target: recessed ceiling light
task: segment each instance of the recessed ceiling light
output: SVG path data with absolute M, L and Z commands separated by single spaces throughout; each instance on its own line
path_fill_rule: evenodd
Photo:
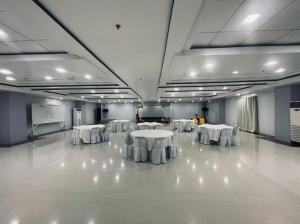
M 8 35 L 4 30 L 0 29 L 0 38 L 3 39 L 8 37 Z
M 183 99 L 179 98 L 179 102 L 180 101 Z
M 205 65 L 206 68 L 210 68 L 214 67 L 214 64 L 210 63 L 209 63 Z
M 167 100 L 167 102 L 170 102 L 170 100 Z
M 6 77 L 6 80 L 9 81 L 15 81 L 16 79 L 12 77 Z
M 190 75 L 192 77 L 194 77 L 198 74 L 195 72 L 191 72 Z
M 278 64 L 278 62 L 276 61 L 270 61 L 265 64 L 267 66 L 272 66 Z
M 49 81 L 54 79 L 50 76 L 45 76 L 45 79 Z
M 81 96 L 81 98 L 85 98 L 85 96 Z
M 120 98 L 118 101 L 119 102 L 121 102 Z
M 239 74 L 239 71 L 237 70 L 232 72 L 234 74 Z
M 9 75 L 13 74 L 13 72 L 7 69 L 3 69 L 5 68 L 1 69 L 0 68 L 0 73 L 4 74 L 5 75 Z
M 113 91 L 116 93 L 120 92 L 116 89 Z
M 173 98 L 175 95 L 174 93 L 171 94 Z
M 63 100 L 63 98 L 61 97 L 58 99 Z
M 239 93 L 235 95 L 239 96 L 242 94 Z
M 55 69 L 57 72 L 62 73 L 66 73 L 66 70 L 64 68 L 60 67 L 59 67 Z
M 85 77 L 87 79 L 91 79 L 93 77 L 89 74 L 85 74 L 84 78 Z
M 199 99 L 202 100 L 202 98 Z
M 260 14 L 252 14 L 248 15 L 244 20 L 243 23 L 248 24 L 250 24 L 256 21 L 260 16 Z
M 203 90 L 203 87 L 199 87 L 199 90 Z
M 215 92 L 213 92 L 213 95 L 217 95 L 217 93 Z
M 122 96 L 121 94 L 121 98 L 124 98 L 123 94 Z
M 276 70 L 275 69 L 275 73 L 281 73 L 285 71 L 285 69 L 284 68 L 280 68 Z
M 194 100 L 192 100 L 192 103 L 194 103 Z
M 228 88 L 229 87 L 225 86 L 224 85 L 223 90 L 227 90 Z
M 91 93 L 95 93 L 95 90 L 91 90 Z
M 104 98 L 104 96 L 102 95 L 99 97 Z
M 195 96 L 195 93 L 192 93 L 192 96 Z
M 178 91 L 179 89 L 178 88 L 174 88 L 174 91 Z

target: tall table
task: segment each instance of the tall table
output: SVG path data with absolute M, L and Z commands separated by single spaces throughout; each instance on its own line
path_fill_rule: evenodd
M 229 129 L 233 130 L 233 127 L 227 125 L 221 124 L 216 124 L 218 125 L 212 124 L 205 124 L 201 125 L 198 125 L 198 132 L 199 132 L 201 127 L 207 128 L 208 129 L 209 139 L 209 140 L 216 141 L 218 142 L 220 138 L 220 136 L 222 129 Z
M 74 126 L 73 129 L 78 129 L 79 131 L 79 135 L 83 142 L 86 143 L 90 143 L 90 133 L 92 128 L 100 128 L 102 131 L 105 127 L 105 125 L 99 124 L 95 125 L 88 125 Z
M 110 122 L 112 126 L 112 131 L 115 132 L 120 132 L 128 130 L 130 127 L 130 120 L 115 120 Z

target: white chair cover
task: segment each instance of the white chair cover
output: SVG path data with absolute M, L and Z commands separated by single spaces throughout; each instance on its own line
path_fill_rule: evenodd
M 100 139 L 102 142 L 105 141 L 109 141 L 110 140 L 110 136 L 109 132 L 108 127 L 105 127 L 100 134 Z
M 209 134 L 208 129 L 204 127 L 200 127 L 200 143 L 203 144 L 210 144 L 209 138 Z
M 170 153 L 169 157 L 170 155 L 170 158 L 176 158 L 177 154 L 177 146 L 176 133 L 178 132 L 174 132 L 174 134 L 171 138 L 171 142 Z
M 158 124 L 154 126 L 154 129 L 162 129 L 162 124 Z
M 232 129 L 226 128 L 225 128 L 221 130 L 220 139 L 219 145 L 220 144 L 222 146 L 230 146 L 231 144 Z
M 81 141 L 80 136 L 80 130 L 75 128 L 74 128 L 72 132 L 72 142 L 75 146 L 76 145 L 80 144 Z
M 100 128 L 92 128 L 90 131 L 90 141 L 92 144 L 99 143 L 100 141 Z
M 176 129 L 180 132 L 182 132 L 184 130 L 183 123 L 181 122 L 177 122 L 175 123 L 176 125 Z
M 165 163 L 166 163 L 166 150 L 163 143 L 164 139 L 158 139 L 160 138 L 156 139 L 155 140 L 154 147 L 152 149 L 150 155 L 151 153 L 151 162 L 158 165 L 158 164 Z
M 234 127 L 232 132 L 232 136 L 231 143 L 233 145 L 239 146 L 240 144 L 240 127 Z
M 140 162 L 140 161 L 144 162 L 148 160 L 147 139 L 139 137 L 135 137 L 134 140 L 134 161 L 136 162 Z
M 190 131 L 188 132 L 192 131 L 192 122 L 188 121 L 186 123 L 185 131 Z
M 116 132 L 122 132 L 123 128 L 123 124 L 119 122 L 117 122 L 115 123 L 116 127 L 115 130 L 116 128 Z
M 134 153 L 134 142 L 132 136 L 130 135 L 130 131 L 127 131 L 125 136 L 124 143 L 123 157 L 127 159 L 128 158 L 132 158 Z

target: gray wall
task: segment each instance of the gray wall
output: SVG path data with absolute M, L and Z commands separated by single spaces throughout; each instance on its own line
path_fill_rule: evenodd
M 208 112 L 207 118 L 207 122 L 211 123 L 222 124 L 220 123 L 225 123 L 225 99 L 216 99 L 218 100 L 213 100 L 208 102 L 207 104 Z
M 282 141 L 289 142 L 290 142 L 290 111 L 289 106 L 290 108 L 291 94 L 291 88 L 289 87 L 279 87 L 275 89 L 275 118 L 276 122 L 275 127 L 275 138 Z
M 135 121 L 135 115 L 136 113 L 135 104 L 131 103 L 126 103 L 128 104 L 123 103 L 120 103 L 116 104 L 104 104 L 103 103 L 102 108 L 108 109 L 107 117 L 104 115 L 107 113 L 102 113 L 102 118 L 103 120 L 110 119 L 108 120 L 115 119 L 124 119 L 128 120 Z
M 237 116 L 237 102 L 238 98 L 237 97 L 234 97 L 230 98 L 226 98 L 225 101 L 225 123 L 229 125 L 233 126 L 237 125 L 238 121 Z
M 171 112 L 172 110 L 171 117 L 174 119 L 189 119 L 190 117 L 194 117 L 194 114 L 202 115 L 202 104 L 200 103 L 182 102 L 178 103 L 172 103 L 171 106 Z
M 64 101 L 53 99 L 32 95 L 22 93 L 10 92 L 0 92 L 0 101 L 1 105 L 0 114 L 1 123 L 0 128 L 0 144 L 12 144 L 24 141 L 26 140 L 30 132 L 32 127 L 31 108 L 31 103 L 48 104 L 53 104 L 62 105 L 65 110 L 65 128 L 68 129 L 72 127 L 72 110 L 75 106 L 75 101 L 70 101 L 64 100 Z M 50 124 L 45 124 L 39 125 L 35 132 L 38 134 L 44 134 L 62 130 L 62 123 L 52 123 Z M 96 104 L 92 104 L 88 103 L 85 109 L 85 120 L 91 124 L 95 122 L 95 114 L 94 110 Z

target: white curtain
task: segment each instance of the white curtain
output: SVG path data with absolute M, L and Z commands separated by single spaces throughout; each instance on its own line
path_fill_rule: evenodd
M 257 130 L 258 124 L 257 126 L 258 121 L 257 104 L 257 97 L 255 96 L 251 97 L 244 97 L 238 100 L 238 124 L 241 129 L 247 131 L 252 132 L 256 132 Z

